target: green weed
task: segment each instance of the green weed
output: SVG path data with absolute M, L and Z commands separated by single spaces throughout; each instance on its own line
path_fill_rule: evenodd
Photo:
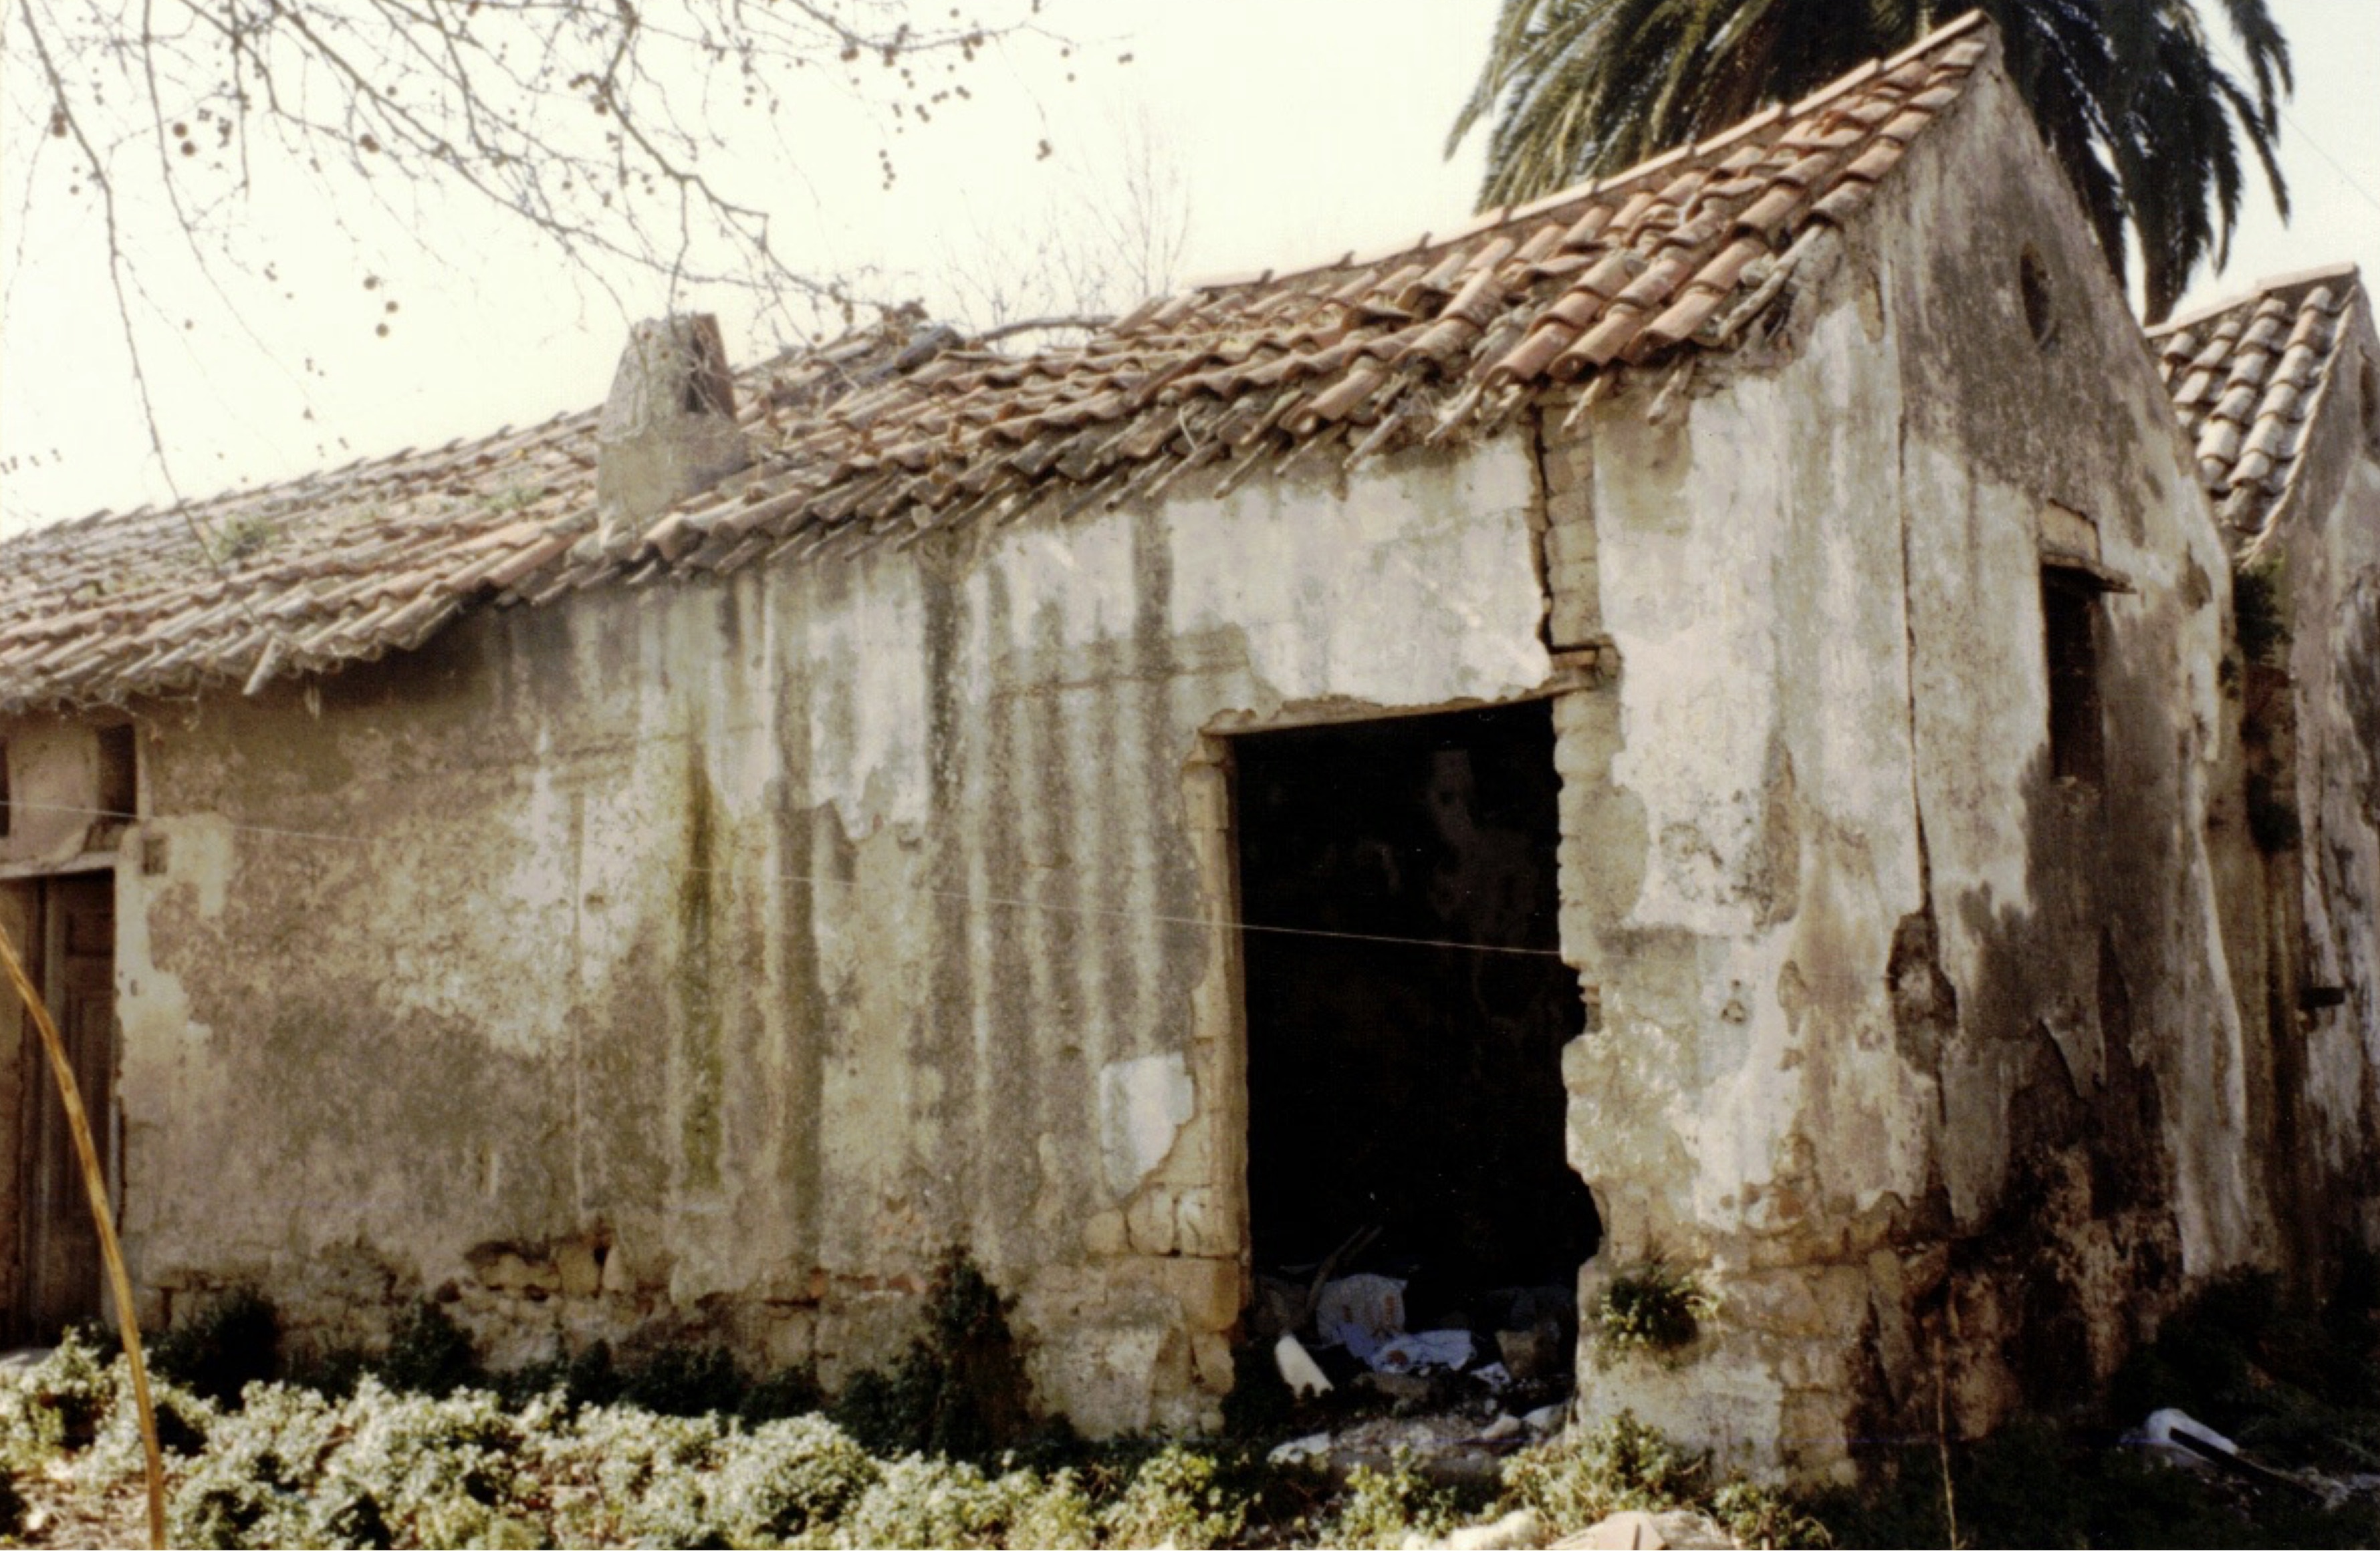
M 1688 1346 L 1699 1336 L 1701 1322 L 1716 1313 L 1716 1301 L 1692 1274 L 1681 1272 L 1657 1258 L 1612 1278 L 1585 1316 L 1597 1347 L 1607 1354 L 1670 1353 Z

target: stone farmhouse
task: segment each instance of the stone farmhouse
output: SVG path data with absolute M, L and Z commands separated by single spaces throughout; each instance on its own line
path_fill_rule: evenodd
M 690 1332 L 839 1381 L 900 1350 L 937 1260 L 962 1246 L 1012 1298 L 1037 1402 L 1095 1432 L 1211 1424 L 1269 1277 L 1363 1241 L 1447 1298 L 1552 1282 L 1591 1311 L 1614 1280 L 1659 1264 L 1713 1295 L 1689 1346 L 1654 1358 L 1576 1343 L 1579 1409 L 1637 1414 L 1756 1468 L 1837 1473 L 1853 1437 L 1949 1412 L 1966 1433 L 2105 1374 L 2193 1285 L 2244 1265 L 2317 1289 L 2351 1245 L 2380 1246 L 2380 341 L 2352 271 L 2300 278 L 2143 339 L 1977 19 L 1626 174 L 1379 252 L 1206 284 L 1144 305 L 1076 345 L 1011 357 L 906 322 L 735 370 L 703 320 L 640 325 L 604 408 L 168 510 L 96 515 L 0 545 L 0 925 L 32 951 L 94 1101 L 145 1321 L 171 1325 L 235 1286 L 267 1291 L 301 1340 L 370 1341 L 414 1298 L 436 1298 L 497 1357 Z M 19 1032 L 0 1037 L 16 1169 L 0 1172 L 0 1304 L 24 1339 L 98 1306 L 98 1274 L 49 1093 Z

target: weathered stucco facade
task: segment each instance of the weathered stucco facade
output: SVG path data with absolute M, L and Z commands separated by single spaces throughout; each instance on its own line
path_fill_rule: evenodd
M 2352 265 L 2268 279 L 2252 295 L 2173 321 L 2152 335 L 2240 577 L 2239 643 L 2247 823 L 2262 869 L 2233 891 L 2239 912 L 2262 911 L 2266 958 L 2253 984 L 2273 1028 L 2270 1188 L 2294 1208 L 2280 1215 L 2296 1258 L 2317 1262 L 2335 1250 L 2324 1228 L 2344 1222 L 2373 1243 L 2380 1212 L 2380 721 L 2373 689 L 2380 674 L 2380 336 L 2374 332 L 2371 297 Z
M 1019 1303 L 1042 1396 L 1096 1429 L 1196 1425 L 1225 1388 L 1245 1288 L 1235 993 L 1220 921 L 1231 902 L 1221 730 L 1297 717 L 1500 699 L 1547 686 L 1524 447 L 1512 438 L 1462 460 L 1421 459 L 1334 491 L 1281 481 L 1065 526 L 1030 523 L 831 569 L 759 568 L 721 583 L 595 594 L 568 609 L 477 616 L 411 656 L 260 697 L 141 709 L 146 798 L 127 853 L 159 864 L 117 869 L 128 1235 L 139 1281 L 161 1299 L 255 1282 L 332 1339 L 377 1334 L 393 1302 L 453 1284 L 460 1315 L 515 1359 L 663 1319 L 705 1323 L 781 1363 L 816 1357 L 828 1382 L 897 1353 L 916 1293 L 946 1247 L 963 1243 Z
M 1692 1358 L 1583 1364 L 1587 1405 L 1641 1414 L 1687 1435 L 1822 1466 L 1862 1424 L 1934 1410 L 1937 1376 L 1965 1432 L 2103 1376 L 2188 1278 L 2274 1253 L 2274 1205 L 2250 1169 L 2260 1133 L 2246 1091 L 2264 1030 L 2229 984 L 2216 885 L 2237 717 L 2220 689 L 2228 570 L 2137 332 L 2006 87 L 1988 80 L 1911 152 L 1864 224 L 1817 259 L 1771 358 L 1743 352 L 1684 387 L 1614 395 L 1550 454 L 1556 532 L 1591 527 L 1597 618 L 1625 663 L 1614 695 L 1569 702 L 1563 754 L 1572 803 L 1566 937 L 1600 1000 L 1600 1024 L 1570 1053 L 1576 1163 L 1606 1193 L 1607 1274 L 1656 1255 L 1711 1270 L 1726 1296 Z M 2095 780 L 2053 773 L 2043 574 L 2082 561 L 2119 586 L 2095 603 L 2105 765 Z
M 1935 49 L 1854 79 L 1900 83 L 1860 123 L 1901 125 L 1935 69 L 1961 79 L 1856 187 L 1789 186 L 1827 217 L 1728 277 L 1669 338 L 1525 393 L 1513 382 L 1604 336 L 1583 318 L 1495 330 L 1499 264 L 1561 262 L 1624 299 L 1670 259 L 1590 246 L 1651 207 L 1662 167 L 1530 235 L 1484 224 L 1485 259 L 1377 265 L 1442 313 L 1370 319 L 1506 357 L 1401 442 L 1397 407 L 1347 436 L 1282 397 L 1227 400 L 1162 476 L 1028 489 L 993 519 L 892 515 L 892 542 L 747 550 L 771 492 L 565 553 L 593 521 L 492 528 L 456 581 L 381 606 L 404 627 L 329 674 L 267 631 L 233 679 L 56 710 L 14 690 L 0 893 L 18 911 L 63 866 L 113 879 L 117 1188 L 144 1318 L 168 1323 L 231 1286 L 265 1289 L 304 1340 L 371 1341 L 410 1298 L 438 1297 L 504 1361 L 591 1340 L 693 1332 L 837 1382 L 898 1351 L 935 1262 L 959 1245 L 1012 1296 L 1038 1401 L 1098 1432 L 1211 1424 L 1251 1296 L 1248 1064 L 1232 740 L 1268 729 L 1548 701 L 1560 792 L 1560 955 L 1575 974 L 1587 1030 L 1563 1051 L 1569 1160 L 1595 1193 L 1603 1237 L 1580 1291 L 1660 1259 L 1718 1295 L 1694 1345 L 1657 1361 L 1579 1350 L 1581 1409 L 1636 1413 L 1750 1464 L 1832 1472 L 1863 1429 L 1945 1406 L 1966 1433 L 2102 1375 L 2194 1280 L 2246 1262 L 2316 1278 L 2341 1232 L 2373 1237 L 2374 739 L 2380 739 L 2380 467 L 2369 440 L 2338 452 L 2330 520 L 2307 526 L 2294 641 L 2306 975 L 2350 990 L 2301 1035 L 2268 994 L 2293 947 L 2249 818 L 2247 688 L 2232 631 L 2231 562 L 2147 348 L 1990 55 Z M 1334 358 L 1366 394 L 1388 380 L 1387 348 Z M 2323 1116 L 2319 1148 L 2277 1145 L 2304 1114 Z M 2308 1220 L 2301 1175 L 2347 1213 Z M 1097 461 L 1078 439 L 1031 471 Z

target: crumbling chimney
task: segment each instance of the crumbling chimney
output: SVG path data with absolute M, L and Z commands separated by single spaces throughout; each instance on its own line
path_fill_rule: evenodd
M 752 452 L 735 419 L 735 391 L 716 319 L 708 313 L 643 321 L 632 329 L 599 424 L 596 490 L 601 521 L 600 543 L 606 552 L 619 553 L 632 547 L 650 521 L 675 503 L 750 464 Z

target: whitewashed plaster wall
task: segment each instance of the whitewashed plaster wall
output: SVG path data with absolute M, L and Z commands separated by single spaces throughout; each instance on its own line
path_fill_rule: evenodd
M 1230 496 L 953 536 L 907 552 L 590 596 L 560 609 L 476 616 L 416 654 L 264 697 L 151 709 L 149 837 L 167 842 L 166 871 L 120 877 L 128 1236 L 140 1282 L 159 1303 L 260 1281 L 319 1339 L 368 1339 L 394 1299 L 437 1294 L 510 1357 L 665 1322 L 706 1323 L 775 1362 L 817 1361 L 829 1382 L 896 1352 L 940 1252 L 964 1243 L 1017 1303 L 1041 1400 L 1101 1430 L 1210 1421 L 1245 1292 L 1244 1089 L 1229 943 L 1228 801 L 1214 726 L 1507 698 L 1547 683 L 1525 442 L 1509 436 L 1460 459 L 1412 458 L 1334 485 L 1257 481 Z

